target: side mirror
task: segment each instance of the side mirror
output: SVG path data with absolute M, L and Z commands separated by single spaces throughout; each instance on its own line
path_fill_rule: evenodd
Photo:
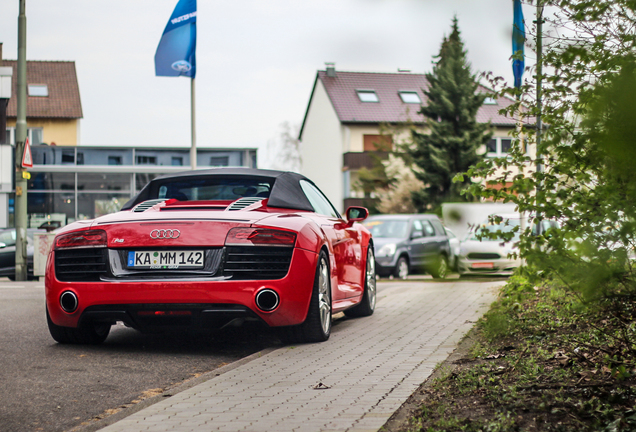
M 414 239 L 419 238 L 424 236 L 422 231 L 416 230 L 418 231 L 413 231 L 411 234 L 411 239 Z
M 367 209 L 363 207 L 352 206 L 346 209 L 345 214 L 348 222 L 347 225 L 352 226 L 354 222 L 359 222 L 366 219 L 368 217 L 369 213 Z

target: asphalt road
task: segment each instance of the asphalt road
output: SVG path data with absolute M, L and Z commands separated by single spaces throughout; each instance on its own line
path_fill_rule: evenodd
M 254 325 L 201 335 L 146 335 L 120 325 L 114 327 L 105 343 L 100 346 L 77 346 L 57 344 L 49 335 L 45 315 L 43 282 L 12 282 L 0 277 L 0 387 L 0 431 L 66 431 L 122 405 L 154 394 L 153 390 L 165 388 L 242 358 L 267 347 L 275 346 L 280 343 L 268 329 Z
M 162 390 L 245 357 L 266 348 L 280 346 L 280 342 L 268 328 L 254 324 L 224 330 L 220 332 L 195 335 L 182 334 L 168 335 L 153 335 L 143 334 L 119 324 L 113 327 L 107 341 L 101 346 L 58 345 L 49 335 L 45 317 L 43 282 L 11 282 L 5 278 L 0 278 L 0 388 L 0 431 L 67 431 L 105 416 L 122 406 L 155 395 Z M 419 277 L 415 280 L 401 283 L 420 283 L 431 277 Z M 383 291 L 381 282 L 377 291 Z

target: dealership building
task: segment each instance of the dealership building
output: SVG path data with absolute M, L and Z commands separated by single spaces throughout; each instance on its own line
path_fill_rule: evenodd
M 117 211 L 152 179 L 161 175 L 187 170 L 190 166 L 190 148 L 109 147 L 36 145 L 31 147 L 33 167 L 28 169 L 29 174 L 27 199 L 28 227 L 37 227 L 48 221 L 62 226 L 76 220 L 89 219 Z M 15 146 L 6 144 L 0 146 L 0 228 L 14 226 L 15 180 L 14 167 Z M 201 169 L 226 166 L 257 168 L 257 150 L 253 148 L 197 148 L 197 167 Z

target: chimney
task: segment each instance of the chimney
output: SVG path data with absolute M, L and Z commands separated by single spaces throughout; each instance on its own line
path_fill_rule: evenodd
M 336 77 L 335 63 L 333 62 L 325 62 L 326 70 L 326 75 L 329 77 Z

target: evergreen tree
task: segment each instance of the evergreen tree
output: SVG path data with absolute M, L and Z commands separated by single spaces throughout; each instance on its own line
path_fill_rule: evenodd
M 461 195 L 461 191 L 470 185 L 470 178 L 466 177 L 462 183 L 453 183 L 453 177 L 458 173 L 464 173 L 484 157 L 477 154 L 477 149 L 488 142 L 492 136 L 490 124 L 476 122 L 476 115 L 486 96 L 478 91 L 478 84 L 475 76 L 471 72 L 458 27 L 458 19 L 454 17 L 451 34 L 443 40 L 437 62 L 432 73 L 425 74 L 430 85 L 425 93 L 428 100 L 419 113 L 425 116 L 425 123 L 429 130 L 427 135 L 412 131 L 413 142 L 409 152 L 414 162 L 420 169 L 413 172 L 424 184 L 425 188 L 413 193 L 414 204 L 421 211 L 436 209 L 443 201 L 466 201 L 468 198 Z

